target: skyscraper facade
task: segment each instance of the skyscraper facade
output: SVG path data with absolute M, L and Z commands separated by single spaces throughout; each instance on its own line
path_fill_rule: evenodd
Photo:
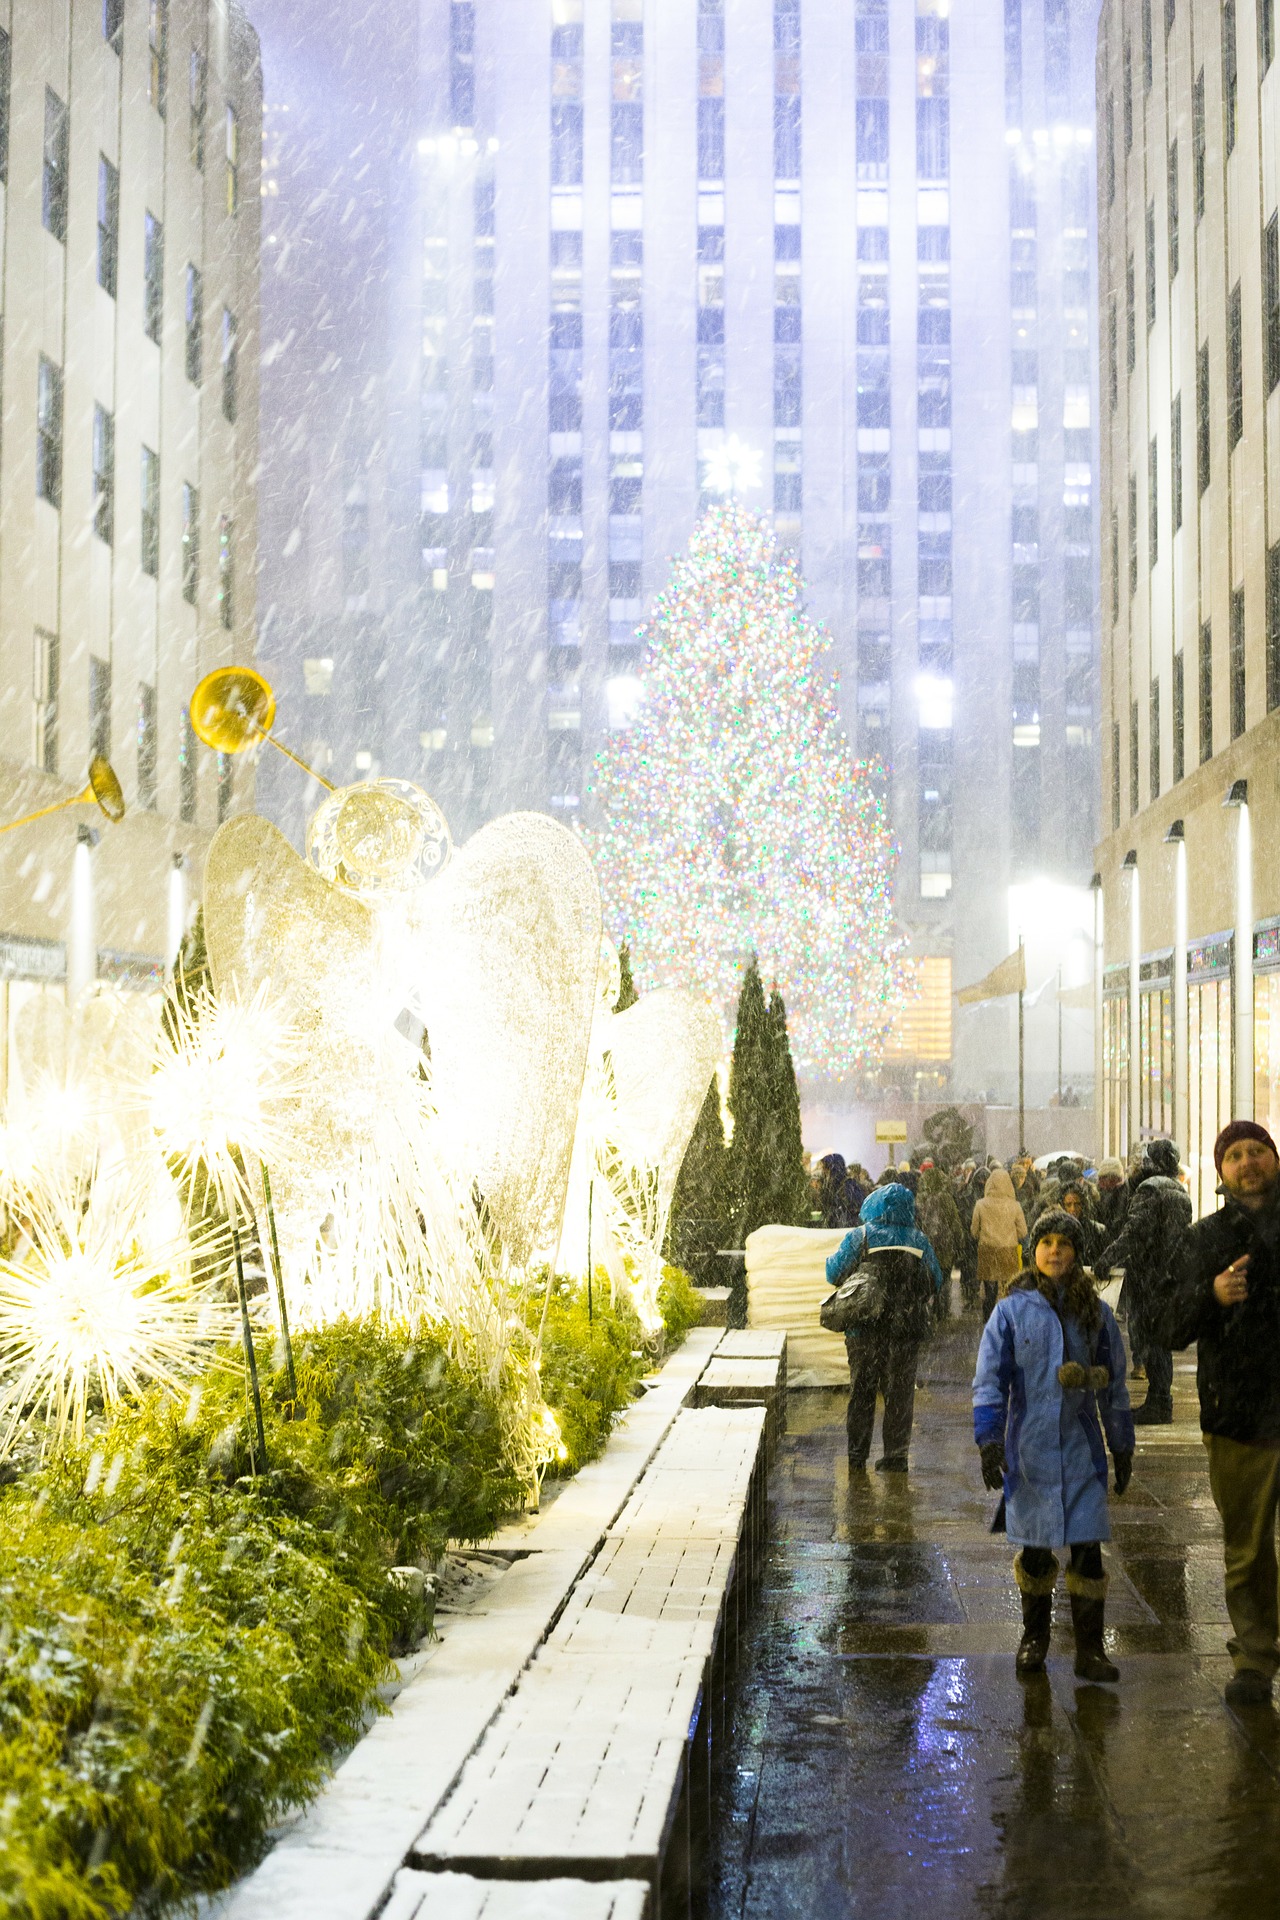
M 1273 153 L 1279 119 L 1274 0 L 1108 1 L 1100 18 L 1098 59 L 1104 567 L 1101 892 L 1105 925 L 1100 1034 L 1105 1144 L 1122 1152 L 1154 1134 L 1173 1133 L 1190 1162 L 1197 1209 L 1214 1205 L 1213 1139 L 1232 1115 L 1280 1123 L 1280 893 L 1274 861 L 1280 709 L 1280 529 L 1272 491 L 1280 388 L 1280 248 Z
M 181 865 L 252 786 L 251 770 L 197 746 L 186 706 L 198 677 L 222 661 L 252 659 L 255 636 L 260 73 L 256 35 L 233 0 L 12 0 L 0 5 L 0 304 L 5 386 L 0 469 L 0 822 L 82 792 L 91 754 L 110 759 L 130 811 L 110 828 L 93 806 L 58 813 L 0 839 L 0 1080 L 12 1009 L 29 984 L 83 984 L 96 977 L 146 984 L 162 971 L 187 885 Z
M 362 759 L 424 780 L 462 825 L 517 804 L 582 821 L 592 754 L 642 697 L 638 628 L 705 504 L 726 484 L 772 518 L 833 638 L 843 711 L 857 751 L 875 765 L 902 851 L 896 907 L 920 963 L 926 998 L 886 1075 L 927 1089 L 1013 1088 L 1005 1008 L 976 1009 L 952 1030 L 951 991 L 1001 958 L 1010 940 L 1010 885 L 1030 877 L 1087 880 L 1091 863 L 1096 713 L 1092 20 L 1082 0 L 980 0 L 952 20 L 948 0 L 732 0 L 556 0 L 517 9 L 486 0 L 425 0 L 413 142 L 404 149 L 417 226 L 397 297 L 415 318 L 395 331 L 417 357 L 416 408 L 400 404 L 383 455 L 403 526 L 416 525 L 415 574 L 388 594 L 406 614 Z M 307 731 L 318 739 L 327 713 L 313 693 Z

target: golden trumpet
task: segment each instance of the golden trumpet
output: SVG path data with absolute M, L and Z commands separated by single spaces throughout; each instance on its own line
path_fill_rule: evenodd
M 275 696 L 268 682 L 251 667 L 231 666 L 213 670 L 200 681 L 191 697 L 188 710 L 193 730 L 202 742 L 215 751 L 234 755 L 264 739 L 331 793 L 334 786 L 275 737 L 272 731 L 276 710 Z
M 89 762 L 87 785 L 81 793 L 64 800 L 36 810 L 13 821 L 0 825 L 0 835 L 72 806 L 91 801 L 96 804 L 109 821 L 118 822 L 125 816 L 126 804 L 118 778 L 107 759 L 95 754 Z

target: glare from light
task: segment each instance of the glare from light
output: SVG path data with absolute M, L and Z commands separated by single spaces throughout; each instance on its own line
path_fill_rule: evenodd
M 943 730 L 951 728 L 953 720 L 954 688 L 950 677 L 921 672 L 914 680 L 918 708 L 918 723 L 923 730 Z
M 759 450 L 750 447 L 735 433 L 704 455 L 704 469 L 703 486 L 706 491 L 726 496 L 733 496 L 759 487 L 762 483 L 763 457 Z

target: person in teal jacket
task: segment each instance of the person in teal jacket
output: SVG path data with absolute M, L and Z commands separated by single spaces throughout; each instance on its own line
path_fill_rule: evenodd
M 993 1309 L 980 1342 L 973 1388 L 974 1430 L 986 1486 L 1003 1489 L 1008 1537 L 1020 1549 L 1013 1566 L 1022 1601 L 1024 1630 L 1016 1661 L 1020 1675 L 1040 1671 L 1048 1650 L 1058 1564 L 1052 1549 L 1069 1546 L 1072 1558 L 1067 1578 L 1076 1643 L 1075 1673 L 1084 1679 L 1114 1681 L 1120 1676 L 1105 1654 L 1103 1641 L 1106 1582 L 1099 1543 L 1109 1537 L 1107 1447 L 1114 1456 L 1116 1492 L 1123 1493 L 1130 1479 L 1135 1437 L 1126 1384 L 1127 1363 L 1123 1342 L 1111 1309 L 1098 1296 L 1082 1263 L 1083 1237 L 1080 1223 L 1063 1209 L 1050 1209 L 1036 1221 L 1031 1238 L 1032 1265 Z
M 846 1424 L 850 1470 L 865 1470 L 873 1435 L 877 1393 L 884 1395 L 883 1456 L 877 1463 L 877 1471 L 906 1472 L 913 1420 L 916 1365 L 919 1346 L 929 1333 L 932 1302 L 944 1281 L 931 1243 L 915 1224 L 915 1197 L 905 1186 L 894 1183 L 873 1190 L 863 1203 L 860 1224 L 847 1234 L 826 1264 L 827 1283 L 837 1287 L 873 1255 L 885 1279 L 886 1303 L 881 1316 L 871 1325 L 845 1335 L 851 1385 Z

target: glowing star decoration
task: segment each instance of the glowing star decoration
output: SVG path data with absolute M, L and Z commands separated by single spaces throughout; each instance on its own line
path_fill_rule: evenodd
M 161 1153 L 173 1166 L 183 1190 L 193 1197 L 203 1179 L 209 1181 L 233 1223 L 252 1214 L 255 1194 L 250 1171 L 262 1162 L 272 1164 L 287 1150 L 292 1105 L 301 1079 L 288 1028 L 263 981 L 248 1001 L 202 993 L 188 1003 L 170 1001 L 152 1059 L 152 1069 L 136 1089 Z
M 703 486 L 706 491 L 729 497 L 761 487 L 763 459 L 760 451 L 749 446 L 735 434 L 710 451 L 704 458 Z
M 9 1256 L 0 1261 L 0 1458 L 9 1452 L 22 1430 L 36 1422 L 47 1423 L 45 1442 L 83 1436 L 88 1406 L 99 1398 L 106 1407 L 157 1384 L 177 1390 L 212 1346 L 232 1333 L 235 1315 L 220 1292 L 221 1266 L 196 1246 L 202 1280 L 194 1285 L 186 1268 L 193 1252 L 184 1236 L 165 1248 L 152 1242 L 135 1194 L 120 1179 L 97 1182 L 86 1206 L 79 1182 L 36 1177 L 24 1199 L 21 1237 Z
M 720 1020 L 708 1003 L 682 990 L 658 990 L 617 1016 L 612 1010 L 618 991 L 617 951 L 607 939 L 603 944 L 600 992 L 592 1029 L 591 1054 L 575 1140 L 561 1267 L 573 1273 L 604 1265 L 614 1290 L 628 1292 L 644 1325 L 652 1331 L 661 1321 L 658 1299 L 667 1226 L 679 1170 L 723 1044 Z
M 707 513 L 654 609 L 641 671 L 645 698 L 630 729 L 608 739 L 588 781 L 600 828 L 586 834 L 600 877 L 608 933 L 634 941 L 641 995 L 658 986 L 687 986 L 712 998 L 729 1029 L 744 962 L 755 951 L 765 979 L 776 979 L 787 997 L 794 1056 L 801 1072 L 836 1077 L 872 1066 L 909 992 L 891 905 L 895 854 L 872 768 L 855 760 L 840 719 L 828 661 L 830 639 L 804 613 L 801 583 L 763 520 L 732 504 Z
M 518 812 L 487 823 L 458 851 L 448 872 L 426 898 L 413 1003 L 426 1028 L 432 1086 L 443 1141 L 459 1177 L 478 1190 L 496 1259 L 506 1269 L 523 1269 L 536 1255 L 553 1261 L 559 1240 L 577 1114 L 586 1066 L 601 936 L 599 892 L 591 862 L 577 836 L 544 815 Z

